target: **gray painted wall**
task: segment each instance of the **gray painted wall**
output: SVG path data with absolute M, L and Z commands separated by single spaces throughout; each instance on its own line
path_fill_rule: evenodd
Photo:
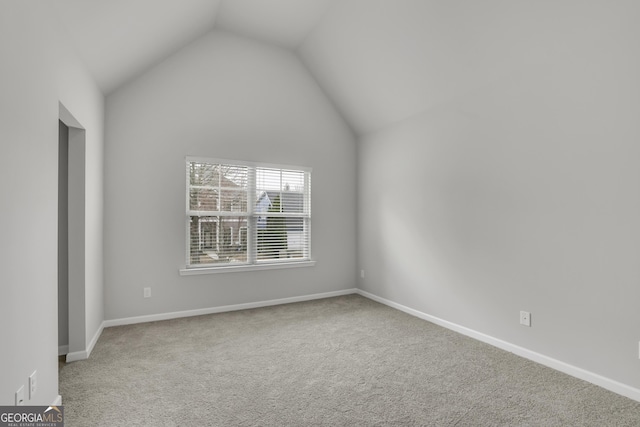
M 36 369 L 38 373 L 38 391 L 32 400 L 27 399 L 26 404 L 45 405 L 53 403 L 58 394 L 57 258 L 58 244 L 58 139 L 59 100 L 63 102 L 87 128 L 87 183 L 87 239 L 91 239 L 86 251 L 87 291 L 93 298 L 86 301 L 88 335 L 94 335 L 103 319 L 102 302 L 102 171 L 103 97 L 76 58 L 67 49 L 51 19 L 53 12 L 48 2 L 0 2 L 0 55 L 3 59 L 0 71 L 0 192 L 3 207 L 0 211 L 0 339 L 3 350 L 0 354 L 0 405 L 14 405 L 14 393 L 21 385 L 26 388 L 28 377 Z
M 640 294 L 639 160 L 640 64 L 635 40 L 640 39 L 640 3 L 629 1 L 524 1 L 484 0 L 480 2 L 352 0 L 337 3 L 301 47 L 302 56 L 360 134 L 358 164 L 358 261 L 366 274 L 359 287 L 390 300 L 633 387 L 640 387 L 638 348 L 640 324 L 634 313 Z M 519 326 L 519 310 L 532 311 L 532 328 Z
M 419 113 L 363 137 L 359 144 L 359 214 L 358 245 L 360 266 L 367 272 L 359 287 L 379 296 L 584 369 L 636 388 L 640 387 L 638 348 L 640 329 L 636 304 L 640 299 L 640 214 L 639 169 L 640 65 L 637 52 L 638 26 L 629 18 L 638 7 L 591 2 L 587 7 L 539 17 L 538 27 L 523 35 L 514 30 L 525 26 L 525 20 L 507 21 L 514 38 L 501 40 L 511 52 L 494 75 L 477 81 L 454 74 L 438 76 L 443 88 L 455 86 L 457 80 L 462 87 Z M 490 56 L 469 63 L 463 74 L 481 76 L 492 65 Z M 519 310 L 532 312 L 532 328 L 519 326 Z M 492 41 L 489 29 L 483 33 L 486 41 Z
M 137 79 L 108 96 L 106 111 L 105 240 L 106 320 L 259 301 L 347 289 L 355 286 L 356 147 L 352 134 L 296 57 L 288 51 L 215 31 L 186 47 Z M 316 267 L 181 277 L 177 272 L 185 262 L 185 158 L 189 155 L 312 167 L 312 255 L 317 262 Z M 152 298 L 143 299 L 143 287 L 152 287 Z

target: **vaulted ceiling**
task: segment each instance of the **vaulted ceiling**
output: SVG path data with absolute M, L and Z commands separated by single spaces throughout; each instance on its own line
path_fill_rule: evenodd
M 74 47 L 103 91 L 107 95 L 123 84 L 210 30 L 221 29 L 285 47 L 297 53 L 356 132 L 364 133 L 383 128 L 429 110 L 476 88 L 488 85 L 533 62 L 546 61 L 541 46 L 562 49 L 549 37 L 572 30 L 554 16 L 574 16 L 575 2 L 515 2 L 511 0 L 462 1 L 458 0 L 106 0 L 55 0 L 60 19 Z
M 108 94 L 127 81 L 190 42 L 215 28 L 219 28 L 293 49 L 297 48 L 323 17 L 334 0 L 98 0 L 56 0 L 61 21 L 77 52 L 84 61 L 104 93 Z

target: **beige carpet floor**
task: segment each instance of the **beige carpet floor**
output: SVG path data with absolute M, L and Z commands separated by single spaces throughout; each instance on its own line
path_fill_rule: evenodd
M 640 426 L 640 403 L 356 295 L 308 302 L 105 329 L 89 360 L 65 364 L 60 373 L 60 389 L 65 409 L 66 426 L 451 426 Z

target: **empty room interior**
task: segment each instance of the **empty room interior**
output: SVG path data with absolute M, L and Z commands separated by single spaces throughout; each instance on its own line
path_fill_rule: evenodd
M 0 0 L 0 405 L 63 405 L 70 424 L 91 415 L 94 425 L 178 425 L 188 407 L 193 421 L 208 425 L 636 425 L 640 423 L 640 2 L 630 0 Z M 128 414 L 152 405 L 137 424 L 128 424 L 94 408 L 106 402 Z M 552 391 L 569 402 L 540 403 L 535 394 Z M 112 393 L 120 370 L 136 380 Z M 153 399 L 161 400 L 168 415 L 158 422 Z M 113 380 L 92 381 L 102 368 Z M 200 370 L 193 380 L 172 373 Z

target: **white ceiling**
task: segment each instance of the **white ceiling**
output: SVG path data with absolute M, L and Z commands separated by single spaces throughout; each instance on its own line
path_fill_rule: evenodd
M 540 44 L 540 37 L 555 33 L 549 29 L 557 25 L 557 32 L 568 31 L 554 17 L 572 13 L 548 2 L 515 2 L 511 0 L 215 0 L 55 0 L 62 24 L 69 34 L 71 42 L 106 95 L 210 30 L 218 28 L 286 47 L 297 52 L 356 133 L 370 132 L 426 112 L 478 87 L 489 85 L 545 54 L 539 47 L 554 45 L 553 40 Z
M 335 0 L 222 0 L 216 22 L 217 27 L 263 40 L 293 49 L 300 45 L 307 36 L 316 26 L 330 9 Z
M 109 93 L 130 79 L 143 72 L 180 48 L 214 28 L 220 28 L 292 48 L 298 46 L 324 15 L 329 7 L 336 0 L 55 0 L 60 21 L 72 44 L 105 94 Z
M 189 42 L 209 31 L 213 27 L 219 0 L 189 0 L 169 1 L 147 0 L 56 0 L 57 9 L 62 24 L 69 36 L 72 44 L 105 94 L 110 92 L 125 82 Z
M 520 68 L 523 61 L 531 60 L 537 40 L 533 35 L 540 32 L 538 27 L 553 17 L 548 2 L 515 2 L 511 0 L 490 0 L 474 1 L 452 0 L 346 0 L 338 3 L 300 49 L 301 55 L 318 80 L 340 108 L 343 115 L 358 133 L 371 132 L 434 109 L 477 88 L 491 84 Z

